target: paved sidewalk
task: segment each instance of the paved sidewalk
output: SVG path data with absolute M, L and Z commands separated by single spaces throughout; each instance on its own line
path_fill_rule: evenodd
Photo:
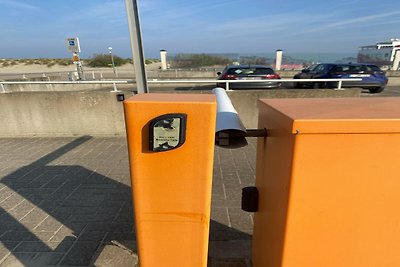
M 135 235 L 133 221 L 127 149 L 125 138 L 104 138 L 79 137 L 73 138 L 0 138 L 0 267 L 11 266 L 124 266 L 128 263 L 135 266 Z M 214 267 L 222 266 L 239 267 L 249 266 L 250 244 L 252 229 L 252 215 L 240 210 L 241 187 L 254 184 L 255 154 L 255 140 L 250 140 L 249 146 L 241 149 L 233 150 L 216 148 L 214 169 L 209 259 L 209 266 Z

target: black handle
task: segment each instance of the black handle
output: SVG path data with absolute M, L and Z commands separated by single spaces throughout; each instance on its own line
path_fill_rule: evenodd
M 242 210 L 249 212 L 256 212 L 258 211 L 259 193 L 257 187 L 253 187 L 246 187 L 242 189 L 242 199 L 241 206 Z

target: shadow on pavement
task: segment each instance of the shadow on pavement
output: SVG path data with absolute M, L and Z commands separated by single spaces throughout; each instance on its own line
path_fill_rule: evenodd
M 103 148 L 90 137 L 86 136 L 74 140 L 29 164 L 18 169 L 0 179 L 0 266 L 10 266 L 19 262 L 24 266 L 88 266 L 95 261 L 97 257 L 104 247 L 112 241 L 131 244 L 130 249 L 135 250 L 134 245 L 135 236 L 128 171 L 125 164 L 118 160 L 108 162 L 117 153 L 126 152 L 126 148 L 123 144 L 118 146 L 112 151 L 106 150 L 113 145 L 106 142 Z M 218 213 L 217 220 L 211 221 L 210 243 L 215 241 L 214 247 L 221 246 L 217 241 L 250 240 L 252 235 L 240 231 L 228 226 L 223 220 L 218 220 Z M 79 165 L 84 160 L 86 165 L 98 166 L 103 170 L 110 169 L 117 170 L 117 174 L 113 174 L 113 178 Z M 118 175 L 118 164 L 123 165 Z M 68 166 L 65 161 L 75 163 Z M 103 151 L 103 155 L 99 155 L 98 151 Z M 58 160 L 63 156 L 65 160 Z M 25 156 L 21 151 L 21 157 Z
M 132 217 L 130 202 L 130 190 L 128 186 L 124 185 L 95 172 L 77 165 L 63 166 L 46 166 L 46 165 L 75 148 L 90 140 L 90 137 L 81 137 L 28 165 L 23 167 L 1 179 L 1 183 L 7 187 L 1 193 L 9 192 L 11 196 L 2 202 L 0 216 L 1 223 L 0 239 L 5 247 L 13 252 L 13 256 L 26 266 L 55 265 L 53 264 L 87 266 L 100 243 L 117 237 L 134 238 L 133 224 L 131 220 L 121 220 L 118 216 L 125 217 L 125 213 Z M 21 203 L 9 211 L 3 209 L 9 201 L 10 208 L 17 197 Z M 11 264 L 14 259 L 12 257 L 6 259 L 0 266 Z

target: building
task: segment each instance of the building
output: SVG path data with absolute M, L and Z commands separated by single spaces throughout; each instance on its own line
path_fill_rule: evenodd
M 400 39 L 396 38 L 385 42 L 380 42 L 375 45 L 361 46 L 358 53 L 357 59 L 358 63 L 368 63 L 375 64 L 381 67 L 398 70 L 398 58 L 396 61 L 396 57 L 400 57 L 400 43 Z

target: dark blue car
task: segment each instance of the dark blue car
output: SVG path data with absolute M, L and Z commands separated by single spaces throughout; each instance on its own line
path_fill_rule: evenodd
M 353 63 L 345 64 L 322 63 L 310 66 L 294 76 L 294 79 L 322 79 L 345 78 L 361 78 L 361 81 L 350 81 L 342 83 L 342 87 L 360 87 L 368 90 L 372 93 L 379 93 L 383 91 L 388 81 L 388 79 L 383 71 L 378 66 L 370 64 L 351 64 Z M 332 88 L 337 87 L 337 82 L 303 82 L 299 81 L 294 84 L 296 88 L 308 87 L 315 88 Z

